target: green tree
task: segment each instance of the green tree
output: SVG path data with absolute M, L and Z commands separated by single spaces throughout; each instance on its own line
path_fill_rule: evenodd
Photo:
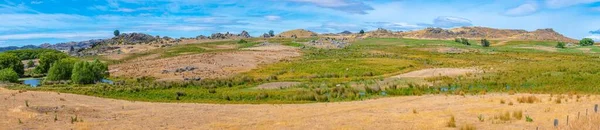
M 486 39 L 482 39 L 481 41 L 481 45 L 484 47 L 489 47 L 490 46 L 490 42 Z
M 108 69 L 108 65 L 103 63 L 97 59 L 92 62 L 92 69 L 94 73 L 95 77 L 97 81 L 101 80 L 109 76 Z
M 5 53 L 1 53 L 3 54 L 0 54 L 0 69 L 3 69 L 10 68 L 20 76 L 22 76 L 24 73 L 24 66 L 20 59 L 16 56 L 12 54 Z
M 360 34 L 364 34 L 366 32 L 364 30 L 360 30 L 359 33 Z
M 27 68 L 30 68 L 35 66 L 35 64 L 33 60 L 29 60 L 27 63 Z
M 580 39 L 580 43 L 579 41 L 580 46 L 590 46 L 594 44 L 594 40 L 590 38 L 585 38 L 581 40 Z
M 563 42 L 558 42 L 556 46 L 556 48 L 565 48 L 565 43 Z
M 116 30 L 113 32 L 114 36 L 119 36 L 120 35 L 120 31 L 118 30 Z
M 271 30 L 267 33 L 272 37 L 276 36 L 275 35 L 273 30 Z
M 81 61 L 76 63 L 73 67 L 73 69 L 71 79 L 74 83 L 83 84 L 91 84 L 99 81 L 109 75 L 107 72 L 109 67 L 105 64 L 97 60 L 93 61 L 95 62 L 91 62 Z
M 0 70 L 0 81 L 9 82 L 15 83 L 18 82 L 19 76 L 14 70 L 9 68 L 5 68 L 5 69 Z
M 73 68 L 74 64 L 77 63 L 78 60 L 73 58 L 64 58 L 66 59 L 62 59 L 54 63 L 48 72 L 48 77 L 47 75 L 46 80 L 54 81 L 67 80 L 71 79 Z
M 63 53 L 47 52 L 40 55 L 39 64 L 36 68 L 36 71 L 40 73 L 47 73 L 52 64 L 64 58 L 66 58 L 69 56 Z

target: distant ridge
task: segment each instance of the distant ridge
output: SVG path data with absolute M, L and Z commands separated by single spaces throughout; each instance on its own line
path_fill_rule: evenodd
M 450 29 L 434 28 L 428 28 L 421 30 L 414 31 L 404 32 L 398 34 L 405 38 L 426 39 L 451 39 L 456 38 L 483 39 L 483 38 L 493 40 L 511 40 L 534 41 L 558 41 L 576 43 L 578 40 L 566 37 L 550 28 L 544 29 L 538 29 L 534 31 L 530 31 L 515 29 L 499 29 L 484 27 L 461 27 L 457 28 Z

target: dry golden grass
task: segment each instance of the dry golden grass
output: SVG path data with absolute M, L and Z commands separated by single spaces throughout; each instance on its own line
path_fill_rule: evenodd
M 541 101 L 541 100 L 534 96 L 525 96 L 521 97 L 518 97 L 517 100 L 519 103 L 531 103 L 529 104 L 533 103 Z
M 588 117 L 584 117 L 577 119 L 573 120 L 575 121 L 570 122 L 569 126 L 565 127 L 568 129 L 575 130 L 600 130 L 600 114 L 594 114 Z
M 462 130 L 476 130 L 476 127 L 470 124 L 468 124 L 463 126 L 459 129 Z
M 449 127 L 456 127 L 456 123 L 454 115 L 452 115 L 449 121 L 448 121 L 446 126 Z

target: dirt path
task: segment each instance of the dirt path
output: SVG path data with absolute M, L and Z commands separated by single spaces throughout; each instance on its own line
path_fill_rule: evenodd
M 538 127 L 542 129 L 551 129 L 553 119 L 559 118 L 563 127 L 566 115 L 570 115 L 571 121 L 576 122 L 577 112 L 582 112 L 581 120 L 587 108 L 590 112 L 589 116 L 598 114 L 593 114 L 593 104 L 600 103 L 599 96 L 584 96 L 578 99 L 572 98 L 559 104 L 549 100 L 550 95 L 534 95 L 543 102 L 531 104 L 521 104 L 516 101 L 516 97 L 529 96 L 529 94 L 514 95 L 498 94 L 489 94 L 482 96 L 451 96 L 435 95 L 400 97 L 351 102 L 279 105 L 242 105 L 156 103 L 125 101 L 69 94 L 61 94 L 54 92 L 21 92 L 10 90 L 0 89 L 0 119 L 0 125 L 4 129 L 167 129 L 321 129 L 447 129 L 446 124 L 452 114 L 456 117 L 456 124 L 459 128 L 469 123 L 479 129 L 534 129 Z M 523 111 L 523 119 L 510 121 L 505 123 L 493 123 L 493 117 L 501 112 Z M 532 117 L 535 122 L 524 122 L 525 115 Z M 76 116 L 81 120 L 72 124 L 70 119 Z M 478 121 L 479 114 L 485 118 L 484 122 Z M 505 100 L 506 104 L 501 104 L 499 100 Z M 510 101 L 515 105 L 507 105 Z M 26 100 L 30 107 L 25 105 Z M 54 121 L 55 114 L 58 120 Z

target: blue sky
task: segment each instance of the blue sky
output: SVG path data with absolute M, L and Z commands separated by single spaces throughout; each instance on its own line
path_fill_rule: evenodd
M 227 32 L 238 33 L 245 30 L 255 37 L 271 30 L 278 32 L 299 28 L 312 30 L 321 33 L 335 33 L 347 30 L 354 32 L 362 29 L 372 30 L 380 27 L 398 31 L 421 29 L 427 27 L 436 27 L 449 28 L 463 26 L 481 26 L 498 28 L 534 30 L 540 28 L 553 28 L 557 31 L 569 37 L 578 39 L 586 37 L 593 38 L 600 42 L 600 0 L 434 0 L 283 0 L 0 0 L 0 46 L 20 46 L 30 44 L 36 45 L 44 43 L 51 43 L 86 40 L 100 38 L 111 38 L 113 30 L 118 29 L 122 32 L 140 32 L 155 35 L 175 37 L 193 37 L 199 35 L 207 35 L 217 32 Z

